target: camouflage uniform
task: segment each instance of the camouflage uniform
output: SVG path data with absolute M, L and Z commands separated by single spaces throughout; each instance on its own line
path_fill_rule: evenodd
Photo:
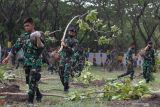
M 40 71 L 41 71 L 42 59 L 40 58 L 43 48 L 38 48 L 31 42 L 30 37 L 30 33 L 26 33 L 22 35 L 21 38 L 18 39 L 14 45 L 11 50 L 11 54 L 16 55 L 17 52 L 22 48 L 24 52 L 24 67 L 26 78 L 26 84 L 30 85 L 29 86 L 28 98 L 28 102 L 33 103 L 34 97 L 36 93 L 37 99 L 36 97 L 37 101 L 41 100 L 42 96 L 42 95 L 39 90 L 38 85 L 37 81 L 38 82 L 40 80 L 41 76 Z
M 77 74 L 79 74 L 76 76 L 80 76 L 81 75 L 81 71 L 82 71 L 85 64 L 85 53 L 82 47 L 77 47 L 74 54 L 73 53 L 72 62 L 72 70 Z
M 71 73 L 72 63 L 73 56 L 75 53 L 76 47 L 78 44 L 78 40 L 73 37 L 73 38 L 69 36 L 67 36 L 64 41 L 65 45 L 66 45 L 60 53 L 60 58 L 61 56 L 60 63 L 60 69 L 59 73 L 61 81 L 64 87 L 64 91 L 68 91 L 69 87 L 69 77 Z
M 143 57 L 144 58 L 143 65 L 143 76 L 145 79 L 147 83 L 153 79 L 152 74 L 152 66 L 156 65 L 155 64 L 155 59 L 154 52 L 155 54 L 154 49 L 150 48 L 149 49 L 145 51 L 145 53 Z
M 118 78 L 123 77 L 129 75 L 130 75 L 130 79 L 133 80 L 134 72 L 133 64 L 133 60 L 132 56 L 134 52 L 134 48 L 129 48 L 126 55 L 126 62 L 127 68 L 127 72 L 119 76 L 118 77 Z

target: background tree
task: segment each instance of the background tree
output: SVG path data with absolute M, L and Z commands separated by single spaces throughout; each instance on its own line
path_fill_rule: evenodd
M 121 51 L 126 51 L 129 45 L 134 42 L 139 50 L 141 48 L 146 44 L 148 40 L 153 40 L 157 47 L 158 48 L 160 33 L 159 34 L 160 28 L 160 4 L 159 0 L 84 0 L 43 0 L 0 0 L 0 37 L 5 39 L 0 43 L 3 45 L 7 45 L 5 41 L 10 41 L 14 42 L 18 36 L 23 32 L 23 28 L 22 23 L 24 18 L 29 17 L 33 17 L 36 23 L 37 30 L 48 31 L 52 31 L 62 29 L 61 32 L 56 33 L 56 37 L 60 42 L 64 29 L 71 18 L 79 14 L 85 13 L 89 10 L 97 9 L 98 15 L 97 17 L 99 21 L 103 20 L 104 28 L 100 27 L 95 30 L 79 32 L 78 34 L 78 38 L 81 44 L 87 47 L 93 48 L 97 50 L 99 49 L 108 50 L 112 49 L 113 47 Z M 112 25 L 116 25 L 121 31 L 121 34 L 115 38 L 110 43 L 103 46 L 98 46 L 98 38 L 102 36 L 106 38 L 113 36 L 112 29 Z M 59 42 L 56 43 L 59 45 Z M 88 44 L 88 40 L 90 41 Z
M 9 44 L 7 45 L 11 44 L 11 42 L 13 38 L 13 35 L 20 29 L 15 29 L 18 27 L 15 27 L 19 25 L 18 24 L 20 21 L 23 15 L 28 8 L 31 4 L 34 1 L 32 0 L 17 0 L 19 1 L 15 0 L 0 0 L 0 12 L 1 10 L 0 15 L 2 16 L 0 16 L 2 20 L 1 19 L 1 23 L 5 32 L 6 36 L 7 35 L 8 42 Z M 1 32 L 3 32 L 2 30 Z

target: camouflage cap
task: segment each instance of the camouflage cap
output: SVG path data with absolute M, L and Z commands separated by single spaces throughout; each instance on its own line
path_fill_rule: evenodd
M 77 30 L 75 26 L 72 25 L 71 24 L 67 30 L 73 32 L 77 32 Z

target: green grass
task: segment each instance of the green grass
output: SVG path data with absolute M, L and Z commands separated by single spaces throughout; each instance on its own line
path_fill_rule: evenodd
M 68 101 L 62 98 L 53 96 L 44 96 L 41 103 L 37 103 L 37 106 L 40 107 L 110 107 L 107 105 L 108 101 L 102 100 L 97 99 L 97 98 L 89 100 L 77 101 Z M 42 92 L 55 94 L 66 95 L 63 91 L 63 87 L 59 79 L 59 76 L 57 74 L 51 75 L 46 71 L 44 71 L 40 74 L 42 74 L 42 77 L 55 78 L 53 79 L 45 80 L 40 83 L 39 87 Z M 104 79 L 111 78 L 115 78 L 120 74 L 125 72 L 123 71 L 118 71 L 108 72 L 103 70 L 103 68 L 96 67 L 93 67 L 91 71 L 93 74 L 99 77 Z M 148 84 L 151 89 L 156 91 L 160 89 L 160 75 L 159 73 L 155 73 L 157 74 L 154 74 L 156 79 L 155 80 L 155 81 L 149 84 Z M 23 80 L 25 80 L 24 77 L 24 73 L 23 69 L 19 69 L 14 71 L 17 75 L 17 76 Z M 86 90 L 86 88 L 78 87 L 71 86 L 70 88 L 70 92 L 77 90 Z M 24 84 L 19 84 L 21 88 L 21 90 L 27 91 L 28 90 L 26 85 Z M 138 75 L 140 71 L 141 70 L 136 70 L 136 75 Z M 24 103 L 19 103 L 19 107 L 21 105 L 24 105 Z M 144 79 L 142 78 L 139 79 L 135 81 L 138 81 Z M 117 107 L 121 107 L 120 105 Z M 92 88 L 94 88 L 93 86 Z

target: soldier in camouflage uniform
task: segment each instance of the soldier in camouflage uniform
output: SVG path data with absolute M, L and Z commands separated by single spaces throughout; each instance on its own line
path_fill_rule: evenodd
M 155 58 L 154 53 L 155 53 L 153 48 L 152 47 L 152 43 L 150 40 L 147 45 L 144 49 L 143 52 L 144 50 L 144 54 L 141 56 L 144 58 L 143 65 L 143 76 L 145 79 L 147 84 L 148 82 L 149 84 L 149 80 L 150 81 L 153 79 L 152 74 L 152 68 L 155 64 Z
M 26 85 L 27 83 L 29 87 L 28 98 L 28 102 L 32 104 L 34 99 L 35 93 L 36 95 L 36 99 L 37 101 L 41 101 L 42 95 L 39 90 L 37 81 L 38 82 L 40 80 L 41 76 L 40 71 L 41 71 L 42 59 L 40 57 L 44 46 L 42 41 L 41 34 L 40 32 L 36 31 L 35 31 L 33 22 L 32 18 L 28 18 L 24 20 L 24 26 L 26 33 L 22 34 L 21 36 L 16 42 L 13 46 L 9 54 L 3 61 L 3 63 L 7 63 L 11 56 L 16 55 L 19 50 L 22 49 L 23 49 L 24 53 L 24 67 L 26 78 Z
M 126 58 L 127 72 L 118 76 L 118 78 L 123 77 L 129 75 L 130 75 L 130 79 L 133 80 L 134 73 L 133 62 L 133 54 L 135 51 L 135 46 L 136 45 L 132 44 L 131 45 L 127 52 L 126 57 Z
M 63 48 L 61 52 L 60 53 L 60 58 L 61 56 L 60 63 L 60 68 L 59 73 L 61 81 L 64 87 L 64 91 L 67 92 L 69 88 L 69 79 L 72 69 L 72 62 L 74 58 L 72 57 L 75 57 L 76 51 L 77 51 L 78 41 L 75 37 L 76 37 L 76 30 L 74 26 L 70 26 L 68 29 L 68 32 L 66 37 L 64 41 L 61 42 L 61 46 L 63 46 Z

